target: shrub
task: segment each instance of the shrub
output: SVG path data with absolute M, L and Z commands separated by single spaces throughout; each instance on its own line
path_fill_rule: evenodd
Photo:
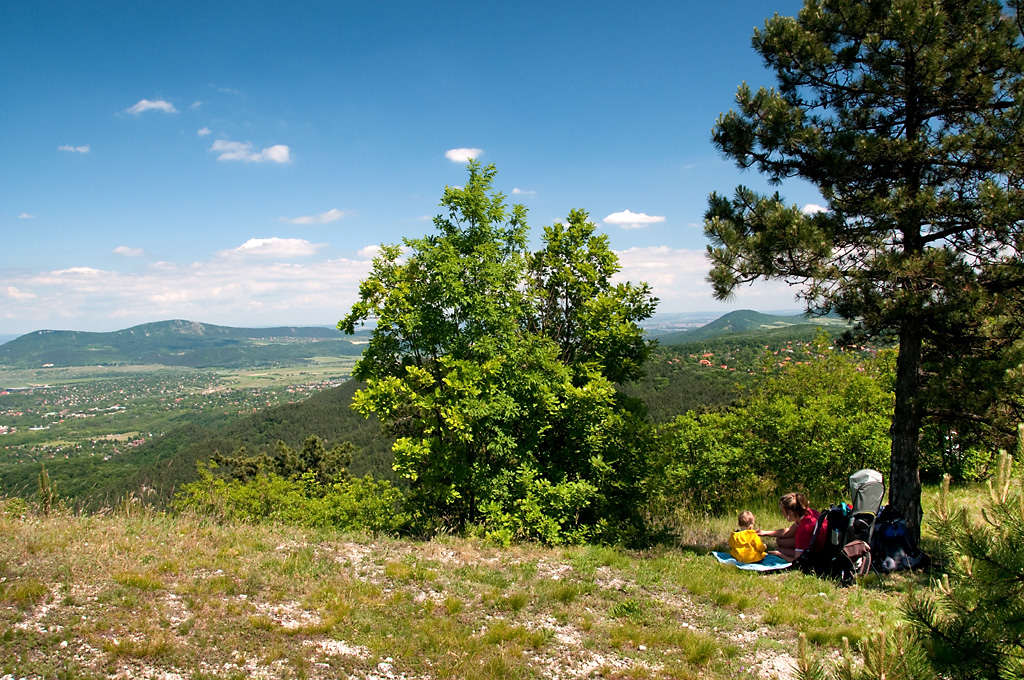
M 176 496 L 174 506 L 178 511 L 188 509 L 227 520 L 252 521 L 271 520 L 307 527 L 333 527 L 341 529 L 363 529 L 375 532 L 392 533 L 401 529 L 408 520 L 403 508 L 404 500 L 401 492 L 386 481 L 376 481 L 370 476 L 327 484 L 318 482 L 316 472 L 308 472 L 297 478 L 288 479 L 273 473 L 259 474 L 247 480 L 226 480 L 212 474 L 216 464 L 207 465 L 200 463 L 197 467 L 200 479 L 183 486 Z
M 890 446 L 888 432 L 892 410 L 892 393 L 886 387 L 887 356 L 877 360 L 827 349 L 820 338 L 817 359 L 784 368 L 780 373 L 766 373 L 742 402 L 727 411 L 699 415 L 692 412 L 680 416 L 659 430 L 660 450 L 652 468 L 660 473 L 650 478 L 654 513 L 681 506 L 695 513 L 718 512 L 753 499 L 799 489 L 817 497 L 831 497 L 843 493 L 849 473 L 865 467 L 887 467 Z

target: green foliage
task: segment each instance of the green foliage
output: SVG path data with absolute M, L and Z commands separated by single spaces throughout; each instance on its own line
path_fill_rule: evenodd
M 245 482 L 262 473 L 270 472 L 285 478 L 295 478 L 311 472 L 319 484 L 329 484 L 346 481 L 350 477 L 347 468 L 352 461 L 353 444 L 349 442 L 338 444 L 328 451 L 322 439 L 315 435 L 310 435 L 305 441 L 301 450 L 297 451 L 288 446 L 284 441 L 278 440 L 274 456 L 264 453 L 249 455 L 244 447 L 239 448 L 233 456 L 215 454 L 212 459 L 219 467 L 224 467 L 229 477 Z
M 892 633 L 881 632 L 861 641 L 859 647 L 864 663 L 856 662 L 851 652 L 849 640 L 844 636 L 842 658 L 838 661 L 815 658 L 809 652 L 805 633 L 800 633 L 796 675 L 796 680 L 933 680 L 937 677 L 921 647 L 919 638 L 904 626 L 895 628 Z
M 993 480 L 989 484 L 989 497 L 982 511 L 981 521 L 970 516 L 964 508 L 951 508 L 948 497 L 950 479 L 945 480 L 935 513 L 934 529 L 939 540 L 946 572 L 930 591 L 911 593 L 905 602 L 906 616 L 924 635 L 929 656 L 943 678 L 996 678 L 1019 677 L 1024 673 L 1024 593 L 1020 585 L 1024 577 L 1024 499 L 1019 478 L 1012 474 L 1012 457 L 1003 452 Z M 1019 436 L 1024 444 L 1023 427 Z
M 393 533 L 403 528 L 408 519 L 403 510 L 403 498 L 401 492 L 386 481 L 375 481 L 372 477 L 350 478 L 340 482 L 324 483 L 318 481 L 316 473 L 311 471 L 294 478 L 285 478 L 273 473 L 258 474 L 246 480 L 221 478 L 214 474 L 215 465 L 197 465 L 199 480 L 183 485 L 176 495 L 174 506 L 179 511 L 189 510 L 231 521 L 257 522 L 270 520 L 299 526 L 362 530 L 383 533 Z
M 860 468 L 880 466 L 888 456 L 888 429 L 893 396 L 886 388 L 886 373 L 891 370 L 891 354 L 883 353 L 874 360 L 821 347 L 819 359 L 786 367 L 779 373 L 765 373 L 736 407 L 725 411 L 700 414 L 687 412 L 659 430 L 660 456 L 651 466 L 665 472 L 651 481 L 656 493 L 654 507 L 661 513 L 682 505 L 692 512 L 716 512 L 737 507 L 742 502 L 800 488 L 816 497 L 836 497 L 843 492 L 848 474 Z
M 983 438 L 971 436 L 975 434 L 957 424 L 940 422 L 930 422 L 923 425 L 921 444 L 921 479 L 930 483 L 939 483 L 946 474 L 956 483 L 979 481 L 988 477 L 994 457 L 990 442 L 994 438 L 990 435 Z
M 532 299 L 532 314 L 527 325 L 528 329 L 554 340 L 560 349 L 559 361 L 571 367 L 598 372 L 612 382 L 624 383 L 641 377 L 652 346 L 643 341 L 642 331 L 636 322 L 651 316 L 655 304 L 647 284 L 634 285 L 630 283 L 611 284 L 611 279 L 620 269 L 617 257 L 608 245 L 608 236 L 595 234 L 595 227 L 584 210 L 570 210 L 566 223 L 545 227 L 543 236 L 544 248 L 528 256 L 529 295 Z
M 923 419 L 938 410 L 964 421 L 992 417 L 986 383 L 969 378 L 1000 373 L 974 366 L 962 381 L 956 368 L 968 354 L 999 367 L 1003 351 L 1021 337 L 1019 324 L 989 322 L 1019 311 L 1022 270 L 1020 224 L 1024 216 L 1021 118 L 1024 114 L 1024 59 L 1017 2 L 904 0 L 806 0 L 797 18 L 774 16 L 753 37 L 753 46 L 776 76 L 777 89 L 739 87 L 735 109 L 719 117 L 712 136 L 717 147 L 744 168 L 755 168 L 776 185 L 796 176 L 819 189 L 827 210 L 809 215 L 775 195 L 761 195 L 740 186 L 731 198 L 712 193 L 704 225 L 713 267 L 709 276 L 718 297 L 728 297 L 738 285 L 763 277 L 801 284 L 808 309 L 837 312 L 871 334 L 889 334 L 899 339 L 889 497 L 915 533 L 920 527 L 919 436 Z M 925 362 L 935 375 L 926 380 Z
M 638 508 L 650 439 L 636 403 L 616 395 L 612 381 L 635 378 L 651 350 L 636 322 L 649 317 L 655 304 L 646 285 L 612 284 L 618 260 L 583 211 L 572 211 L 567 224 L 546 228 L 542 251 L 527 253 L 526 208 L 505 206 L 504 196 L 491 190 L 495 169 L 471 162 L 465 188 L 446 187 L 442 201 L 448 215 L 434 219 L 439 234 L 405 241 L 405 248 L 384 245 L 369 277 L 360 284 L 360 300 L 338 326 L 351 334 L 365 319 L 376 319 L 373 336 L 353 374 L 368 385 L 354 397 L 353 408 L 365 415 L 376 414 L 394 436 L 394 470 L 410 481 L 410 500 L 422 529 L 481 527 L 498 542 L 526 539 L 558 542 L 627 535 L 640 529 Z

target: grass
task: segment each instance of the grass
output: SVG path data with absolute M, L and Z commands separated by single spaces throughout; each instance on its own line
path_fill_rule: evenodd
M 762 576 L 723 567 L 707 556 L 708 549 L 722 547 L 734 519 L 710 520 L 716 534 L 701 546 L 693 544 L 696 527 L 683 545 L 636 552 L 598 546 L 563 548 L 520 545 L 505 550 L 454 537 L 422 542 L 266 525 L 219 525 L 200 517 L 152 514 L 38 517 L 0 512 L 0 660 L 0 675 L 99 677 L 122 675 L 153 677 L 294 677 L 515 678 L 572 677 L 702 678 L 769 677 L 789 667 L 801 632 L 825 654 L 840 650 L 843 636 L 853 641 L 894 625 L 906 579 L 890 579 L 844 590 L 796 572 Z

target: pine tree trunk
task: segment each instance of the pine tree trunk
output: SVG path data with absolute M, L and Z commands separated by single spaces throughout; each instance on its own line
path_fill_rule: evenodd
M 922 381 L 922 335 L 921 320 L 910 316 L 901 323 L 899 349 L 896 368 L 895 403 L 890 433 L 892 441 L 889 483 L 889 503 L 902 514 L 906 521 L 909 532 L 916 544 L 920 537 L 922 517 L 919 463 L 921 416 L 918 398 Z

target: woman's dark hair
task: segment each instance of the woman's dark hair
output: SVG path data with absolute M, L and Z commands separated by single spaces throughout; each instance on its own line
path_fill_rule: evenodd
M 805 495 L 801 493 L 789 493 L 781 497 L 780 502 L 780 507 L 791 514 L 799 518 L 803 516 L 809 507 L 809 502 Z

